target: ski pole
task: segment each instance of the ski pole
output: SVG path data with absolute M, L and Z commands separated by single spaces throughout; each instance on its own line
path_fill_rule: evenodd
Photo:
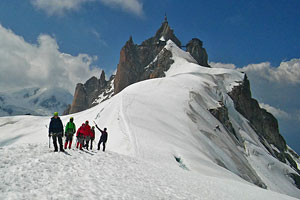
M 50 134 L 49 141 L 49 148 L 51 148 L 51 138 L 52 134 Z
M 51 145 L 51 135 L 50 133 L 49 142 L 49 148 L 51 148 L 50 143 Z M 48 127 L 49 126 L 45 125 L 45 128 L 48 129 Z
M 75 147 L 76 149 L 76 146 L 78 142 L 78 139 L 76 135 L 76 141 L 74 149 Z

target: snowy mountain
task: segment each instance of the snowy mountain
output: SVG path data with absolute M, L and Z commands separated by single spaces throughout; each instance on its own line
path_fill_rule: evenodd
M 67 106 L 72 100 L 72 95 L 68 91 L 61 88 L 43 88 L 33 87 L 31 88 L 26 88 L 12 91 L 0 92 L 0 116 L 9 116 L 29 114 L 32 115 L 50 115 L 56 111 L 62 113 Z
M 236 110 L 229 93 L 245 79 L 245 74 L 230 69 L 210 68 L 199 66 L 190 54 L 181 50 L 170 39 L 164 48 L 171 52 L 174 62 L 166 73 L 166 77 L 147 80 L 132 84 L 111 98 L 90 109 L 68 116 L 62 116 L 63 124 L 67 123 L 70 116 L 74 117 L 77 127 L 86 120 L 97 122 L 99 126 L 108 128 L 109 136 L 106 152 L 81 152 L 76 150 L 68 150 L 68 154 L 51 152 L 48 148 L 47 130 L 45 126 L 49 124 L 50 117 L 27 116 L 4 117 L 0 118 L 0 182 L 1 198 L 6 199 L 122 199 L 239 199 L 294 199 L 300 197 L 300 191 L 297 187 L 298 170 L 289 162 L 281 162 L 271 153 L 269 146 L 276 150 L 275 146 L 262 139 L 246 118 Z M 211 111 L 226 106 L 231 126 L 222 123 Z M 299 166 L 300 161 L 290 148 L 285 153 L 291 156 Z M 95 136 L 99 139 L 99 131 Z M 234 130 L 234 134 L 228 127 Z
M 82 111 L 92 107 L 118 93 L 128 86 L 137 82 L 149 79 L 164 77 L 166 72 L 174 61 L 171 59 L 172 53 L 165 48 L 164 48 L 168 40 L 172 40 L 178 47 L 181 47 L 181 41 L 176 36 L 173 29 L 170 26 L 165 16 L 165 19 L 158 30 L 156 31 L 155 35 L 145 40 L 140 44 L 136 44 L 133 40 L 132 35 L 121 49 L 119 61 L 115 74 L 111 76 L 109 80 L 106 80 L 104 70 L 98 80 L 95 76 L 87 80 L 85 84 L 78 83 L 76 87 L 72 104 L 65 110 L 64 114 L 70 114 Z M 196 38 L 194 38 L 186 44 L 186 50 L 193 58 L 193 62 L 206 67 L 210 67 L 208 64 L 208 56 L 201 40 Z

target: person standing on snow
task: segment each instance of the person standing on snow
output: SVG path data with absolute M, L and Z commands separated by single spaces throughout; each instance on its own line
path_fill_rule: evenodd
M 53 117 L 51 119 L 49 127 L 49 135 L 47 136 L 51 137 L 52 136 L 54 148 L 55 153 L 56 152 L 58 151 L 57 141 L 57 139 L 60 147 L 60 151 L 63 152 L 64 152 L 62 141 L 63 133 L 63 125 L 61 120 L 58 115 L 58 112 L 55 112 Z
M 93 142 L 95 138 L 95 128 L 93 125 L 91 131 L 91 137 L 90 135 L 91 139 L 91 141 L 90 139 L 91 143 L 90 150 L 92 150 L 93 146 Z
M 74 118 L 72 117 L 71 117 L 69 122 L 67 124 L 65 128 L 65 133 L 66 139 L 64 147 L 64 149 L 67 149 L 68 141 L 69 143 L 69 149 L 71 149 L 72 142 L 74 134 L 76 131 L 76 127 L 74 123 L 73 122 Z
M 84 131 L 85 127 L 84 129 L 85 124 L 83 122 L 82 126 L 77 130 L 76 138 L 77 136 L 77 143 L 76 147 L 77 149 L 80 143 L 80 150 L 84 150 L 82 148 L 84 140 L 84 133 L 85 129 Z
M 98 150 L 100 150 L 100 146 L 103 141 L 103 151 L 105 151 L 107 139 L 108 137 L 107 128 L 104 128 L 104 130 L 102 130 L 96 125 L 98 124 L 95 124 L 97 129 L 101 132 L 101 136 L 100 139 L 98 143 Z
M 88 146 L 91 136 L 91 131 L 92 133 L 91 128 L 89 125 L 89 121 L 88 120 L 85 122 L 84 131 L 84 139 L 85 143 L 84 148 L 85 146 L 88 151 Z

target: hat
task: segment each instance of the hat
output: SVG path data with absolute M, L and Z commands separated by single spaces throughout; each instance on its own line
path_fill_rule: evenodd
M 73 120 L 75 118 L 71 117 L 70 116 L 70 120 Z
M 54 116 L 58 116 L 58 112 L 54 112 Z

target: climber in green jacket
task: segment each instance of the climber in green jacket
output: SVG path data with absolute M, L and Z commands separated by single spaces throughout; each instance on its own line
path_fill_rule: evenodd
M 65 133 L 66 139 L 64 147 L 66 149 L 69 141 L 69 149 L 71 149 L 72 142 L 74 133 L 76 132 L 76 127 L 73 121 L 74 121 L 74 118 L 72 117 L 70 117 L 70 120 L 67 124 L 65 128 Z

